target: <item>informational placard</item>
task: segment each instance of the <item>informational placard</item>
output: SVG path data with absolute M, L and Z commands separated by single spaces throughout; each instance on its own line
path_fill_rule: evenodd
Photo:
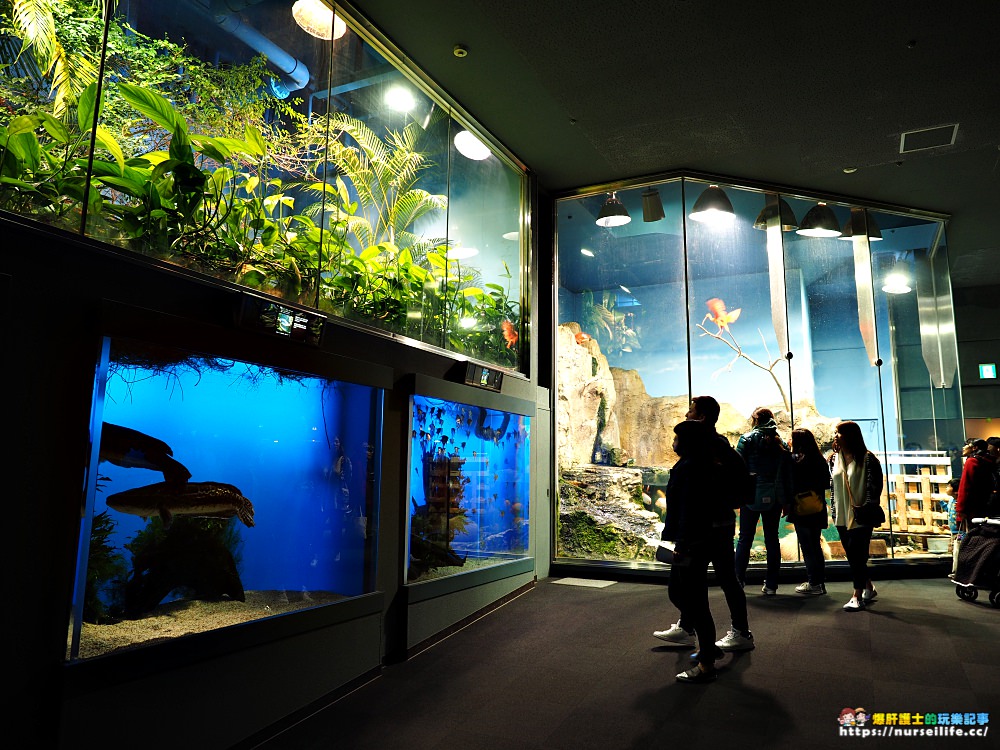
M 469 362 L 466 369 L 465 384 L 497 392 L 501 390 L 503 374 L 502 371 L 496 370 L 480 365 Z
M 979 366 L 979 375 L 980 379 L 997 379 L 997 368 L 996 363 L 981 363 Z
M 260 332 L 282 337 L 313 346 L 319 346 L 323 329 L 324 317 L 317 313 L 284 305 L 279 302 L 244 294 L 238 323 L 242 326 Z

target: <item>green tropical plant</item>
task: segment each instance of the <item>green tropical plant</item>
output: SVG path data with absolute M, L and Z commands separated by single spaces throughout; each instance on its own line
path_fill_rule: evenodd
M 97 80 L 98 62 L 95 51 L 100 49 L 99 45 L 85 46 L 81 42 L 80 26 L 101 28 L 107 4 L 105 0 L 98 0 L 87 5 L 69 0 L 3 0 L 0 21 L 4 30 L 9 30 L 22 41 L 22 54 L 27 53 L 33 57 L 41 73 L 49 82 L 54 112 L 57 117 L 62 116 L 88 86 Z

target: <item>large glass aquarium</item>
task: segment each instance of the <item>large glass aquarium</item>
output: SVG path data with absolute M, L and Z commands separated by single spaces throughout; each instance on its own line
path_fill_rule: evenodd
M 444 577 L 529 557 L 530 489 L 530 416 L 512 412 L 417 394 L 412 399 L 409 484 L 410 506 L 406 582 L 413 583 Z
M 860 423 L 868 446 L 883 460 L 887 480 L 882 499 L 888 522 L 874 534 L 873 558 L 948 554 L 949 545 L 947 481 L 960 472 L 959 448 L 964 438 L 944 217 L 897 208 L 881 208 L 682 177 L 566 197 L 558 201 L 557 389 L 556 442 L 559 495 L 557 557 L 622 561 L 650 561 L 663 523 L 665 485 L 674 461 L 672 427 L 683 418 L 693 395 L 713 395 L 723 408 L 717 429 L 735 445 L 756 406 L 770 407 L 786 442 L 793 428 L 810 428 L 824 453 L 829 453 L 835 424 L 844 419 Z M 800 560 L 794 529 L 782 521 L 782 560 Z M 832 559 L 845 559 L 833 526 L 824 532 L 824 551 Z M 752 558 L 763 560 L 763 536 L 759 529 Z
M 523 306 L 527 288 L 526 170 L 413 70 L 368 25 L 337 15 L 321 0 L 131 0 L 127 2 L 59 1 L 32 4 L 31 14 L 16 3 L 0 5 L 0 209 L 183 269 L 322 310 L 327 314 L 516 370 L 524 363 Z
M 373 591 L 381 443 L 382 390 L 317 376 L 121 338 L 105 338 L 95 381 L 91 430 L 91 456 L 86 478 L 77 574 L 67 658 L 82 659 L 330 603 Z

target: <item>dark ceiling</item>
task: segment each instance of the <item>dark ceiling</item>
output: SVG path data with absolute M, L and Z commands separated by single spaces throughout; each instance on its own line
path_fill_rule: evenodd
M 602 0 L 451 0 L 357 0 L 354 6 L 535 174 L 541 189 L 551 194 L 674 170 L 689 170 L 782 187 L 951 215 L 947 238 L 955 287 L 1000 285 L 1000 7 L 992 0 L 945 4 L 918 0 L 847 1 L 829 4 L 719 0 L 640 0 L 612 3 Z M 954 144 L 900 154 L 903 132 L 959 124 Z M 466 58 L 453 55 L 457 43 L 469 49 Z

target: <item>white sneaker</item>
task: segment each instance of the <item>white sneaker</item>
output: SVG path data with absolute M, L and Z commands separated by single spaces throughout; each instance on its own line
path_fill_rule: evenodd
M 811 585 L 808 581 L 796 586 L 795 590 L 797 593 L 809 595 L 826 595 L 826 591 L 825 584 Z
M 761 589 L 761 593 L 766 596 L 774 596 L 777 592 L 777 588 L 768 588 L 765 583 Z
M 860 611 L 865 609 L 865 604 L 863 598 L 859 600 L 858 598 L 852 597 L 848 603 L 843 606 L 844 611 Z
M 877 597 L 878 593 L 874 588 L 870 589 L 865 588 L 862 593 L 862 600 L 867 603 L 874 601 Z
M 716 646 L 724 651 L 743 651 L 755 649 L 755 645 L 752 633 L 747 631 L 745 635 L 732 628 L 730 628 L 726 636 L 716 642 Z
M 689 647 L 695 645 L 695 635 L 694 631 L 686 631 L 680 626 L 680 622 L 676 622 L 668 630 L 654 631 L 653 636 L 672 645 L 680 647 Z

